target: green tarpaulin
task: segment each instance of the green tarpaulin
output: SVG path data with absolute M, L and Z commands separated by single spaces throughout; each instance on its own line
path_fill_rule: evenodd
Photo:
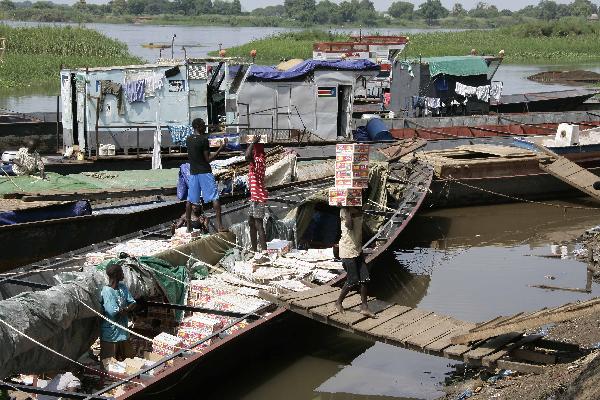
M 141 189 L 149 188 L 172 187 L 176 186 L 178 178 L 179 168 L 152 170 L 103 171 L 99 172 L 62 175 L 55 173 L 46 173 L 46 179 L 42 179 L 32 176 L 15 176 L 10 178 L 5 175 L 0 175 L 0 195 L 18 192 L 27 193 L 79 192 L 89 190 Z
M 482 57 L 476 56 L 447 56 L 443 57 L 434 57 L 422 59 L 422 63 L 429 65 L 430 74 L 432 77 L 441 74 L 457 76 L 487 75 L 488 69 L 488 65 Z

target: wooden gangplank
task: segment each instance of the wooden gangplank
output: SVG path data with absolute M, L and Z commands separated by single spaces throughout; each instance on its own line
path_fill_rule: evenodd
M 543 146 L 535 144 L 535 147 L 550 157 L 541 160 L 539 166 L 542 170 L 550 174 L 573 187 L 587 194 L 595 199 L 600 201 L 600 191 L 593 188 L 595 182 L 600 181 L 600 177 L 566 158 L 559 155 L 547 148 Z
M 420 352 L 465 362 L 471 365 L 495 368 L 508 368 L 524 372 L 540 373 L 545 364 L 555 363 L 558 359 L 555 349 L 559 346 L 549 346 L 555 342 L 545 341 L 546 345 L 540 347 L 537 343 L 542 339 L 542 335 L 530 335 L 524 336 L 522 331 L 509 330 L 481 340 L 457 344 L 454 338 L 467 335 L 476 328 L 496 327 L 496 323 L 506 321 L 510 317 L 499 317 L 479 325 L 423 309 L 404 306 L 370 298 L 368 307 L 376 314 L 377 318 L 369 318 L 360 313 L 361 298 L 358 294 L 347 296 L 343 303 L 346 312 L 340 313 L 335 304 L 341 289 L 329 286 L 320 286 L 306 291 L 285 293 L 276 295 L 266 292 L 261 292 L 262 297 L 280 306 L 301 315 L 372 340 L 382 342 Z M 569 351 L 578 350 L 577 346 L 570 346 Z M 535 345 L 534 349 L 525 348 Z M 514 354 L 522 356 L 515 358 Z

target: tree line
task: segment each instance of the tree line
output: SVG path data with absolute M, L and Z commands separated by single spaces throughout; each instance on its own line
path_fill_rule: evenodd
M 240 0 L 112 0 L 106 4 L 93 4 L 80 0 L 72 6 L 56 4 L 48 0 L 15 2 L 11 0 L 0 0 L 0 11 L 8 12 L 27 9 L 31 11 L 53 11 L 57 14 L 66 11 L 97 15 L 171 15 L 202 16 L 206 15 L 245 16 L 274 20 L 290 21 L 295 24 L 307 26 L 316 24 L 325 25 L 361 24 L 371 26 L 382 24 L 392 24 L 403 21 L 423 20 L 430 24 L 448 17 L 490 19 L 513 16 L 549 20 L 572 16 L 587 17 L 598 12 L 598 6 L 589 0 L 575 0 L 569 4 L 559 4 L 552 0 L 542 0 L 536 5 L 529 5 L 517 11 L 499 8 L 495 4 L 480 2 L 468 11 L 461 3 L 455 3 L 451 9 L 444 7 L 440 0 L 427 0 L 416 7 L 414 3 L 407 1 L 394 1 L 385 12 L 376 11 L 372 0 L 345 0 L 338 3 L 330 0 L 284 0 L 282 4 L 258 8 L 248 12 L 242 12 Z M 15 16 L 28 14 L 14 12 Z

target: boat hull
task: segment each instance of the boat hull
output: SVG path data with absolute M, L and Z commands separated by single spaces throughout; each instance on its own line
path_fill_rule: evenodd
M 464 207 L 469 206 L 498 204 L 523 201 L 542 201 L 580 197 L 585 196 L 585 194 L 547 173 L 541 173 L 494 177 L 465 178 L 454 180 L 448 180 L 434 179 L 431 186 L 431 193 L 425 198 L 425 207 L 434 208 Z M 588 169 L 596 175 L 600 174 L 600 167 Z
M 133 213 L 121 214 L 107 214 L 65 218 L 2 226 L 0 228 L 0 242 L 3 248 L 3 255 L 0 261 L 0 273 L 11 269 L 77 249 L 102 241 L 152 227 L 180 217 L 184 211 L 185 207 L 183 203 L 178 202 Z

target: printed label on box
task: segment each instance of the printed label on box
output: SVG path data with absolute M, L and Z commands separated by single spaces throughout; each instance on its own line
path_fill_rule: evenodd
M 337 154 L 336 157 L 336 162 L 368 162 L 369 160 L 369 155 L 367 154 Z

